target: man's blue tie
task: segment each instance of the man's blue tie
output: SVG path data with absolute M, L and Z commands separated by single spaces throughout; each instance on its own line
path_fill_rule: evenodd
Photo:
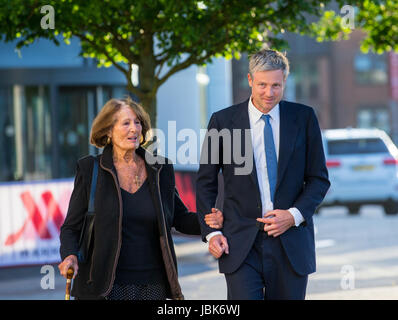
M 274 141 L 273 137 L 272 128 L 270 124 L 270 115 L 263 114 L 261 117 L 265 122 L 264 131 L 264 139 L 267 168 L 268 176 L 270 188 L 271 201 L 274 202 L 274 197 L 277 179 L 277 158 L 276 154 Z

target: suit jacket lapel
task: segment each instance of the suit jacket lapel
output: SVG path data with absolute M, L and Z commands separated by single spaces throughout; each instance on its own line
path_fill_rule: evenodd
M 237 106 L 237 111 L 232 119 L 231 129 L 240 129 L 242 134 L 241 135 L 241 154 L 243 155 L 245 148 L 245 130 L 250 129 L 250 124 L 248 112 L 248 106 L 249 100 L 245 101 Z M 258 195 L 259 199 L 261 199 L 260 194 L 257 175 L 256 167 L 254 157 L 254 153 L 252 152 L 252 170 L 249 175 L 256 188 Z M 249 150 L 253 151 L 253 147 L 251 141 L 251 136 L 247 140 L 250 145 Z M 235 142 L 232 140 L 233 144 Z
M 280 101 L 280 140 L 279 151 L 278 168 L 278 172 L 276 190 L 277 191 L 279 185 L 283 177 L 285 171 L 288 165 L 290 157 L 294 149 L 296 139 L 297 135 L 298 127 L 296 119 L 297 115 L 297 111 L 293 108 L 289 106 L 287 102 L 283 101 Z

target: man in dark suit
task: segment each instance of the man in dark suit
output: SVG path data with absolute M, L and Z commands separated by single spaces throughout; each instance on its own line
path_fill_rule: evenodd
M 281 100 L 289 71 L 288 59 L 282 53 L 272 50 L 261 50 L 250 57 L 248 80 L 253 93 L 247 101 L 216 112 L 211 117 L 202 149 L 200 167 L 197 180 L 197 211 L 201 217 L 203 241 L 209 241 L 209 250 L 219 261 L 220 272 L 225 274 L 229 299 L 304 299 L 309 274 L 316 271 L 313 213 L 323 199 L 330 185 L 323 149 L 319 125 L 313 109 L 307 106 Z M 209 227 L 204 223 L 204 217 L 215 205 L 218 192 L 218 174 L 221 169 L 224 181 L 224 201 L 223 205 L 224 223 L 222 230 Z

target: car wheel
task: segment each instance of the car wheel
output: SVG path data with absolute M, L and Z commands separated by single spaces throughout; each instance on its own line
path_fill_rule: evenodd
M 390 201 L 388 202 L 387 202 L 383 205 L 385 213 L 385 214 L 390 215 L 397 214 L 398 212 L 398 201 Z
M 359 214 L 360 206 L 361 205 L 349 205 L 347 206 L 349 214 L 351 215 L 355 215 Z

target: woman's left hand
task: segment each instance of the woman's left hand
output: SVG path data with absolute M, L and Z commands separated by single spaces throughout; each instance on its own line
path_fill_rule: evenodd
M 223 223 L 224 217 L 223 219 L 223 214 L 220 210 L 216 208 L 212 208 L 211 211 L 211 213 L 207 214 L 206 214 L 204 219 L 207 225 L 212 228 L 216 229 L 220 229 L 223 227 Z

